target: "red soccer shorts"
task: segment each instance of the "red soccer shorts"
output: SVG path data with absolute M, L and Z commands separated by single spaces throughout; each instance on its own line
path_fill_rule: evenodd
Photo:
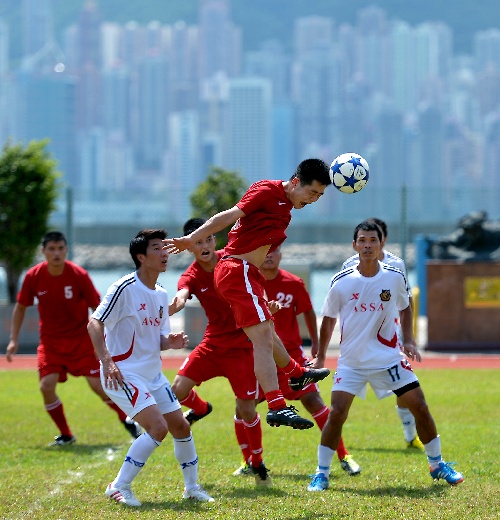
M 241 328 L 245 328 L 269 320 L 273 320 L 265 297 L 264 284 L 264 279 L 258 268 L 244 260 L 228 257 L 220 260 L 216 266 L 214 273 L 214 281 L 216 289 L 223 298 L 230 304 L 237 326 Z
M 253 348 L 227 348 L 213 347 L 209 343 L 202 341 L 189 355 L 184 361 L 177 373 L 194 381 L 197 385 L 216 377 L 223 377 L 227 378 L 236 397 L 242 399 L 259 399 L 258 384 L 254 373 Z
M 82 339 L 66 338 L 59 338 L 50 344 L 40 344 L 37 349 L 39 378 L 54 373 L 59 373 L 59 383 L 66 382 L 68 373 L 74 376 L 99 377 L 100 373 L 100 365 L 94 351 L 92 343 L 87 333 Z

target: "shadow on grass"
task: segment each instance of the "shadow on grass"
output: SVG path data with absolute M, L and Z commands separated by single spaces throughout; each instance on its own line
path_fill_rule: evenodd
M 76 454 L 87 455 L 92 454 L 96 452 L 102 452 L 107 450 L 111 450 L 115 452 L 123 449 L 123 446 L 118 445 L 106 444 L 78 444 L 74 443 L 76 444 L 49 446 L 50 445 L 40 446 L 35 446 L 31 449 L 36 450 L 48 453 L 54 453 L 58 452 L 65 453 L 72 453 Z
M 427 486 L 417 487 L 411 487 L 411 483 L 394 486 L 376 487 L 372 483 L 370 488 L 350 487 L 348 484 L 344 483 L 345 479 L 338 480 L 335 475 L 330 478 L 330 487 L 328 491 L 333 492 L 349 493 L 355 495 L 376 497 L 374 496 L 399 496 L 407 498 L 422 498 L 432 496 L 440 496 L 447 492 L 450 486 L 433 483 Z M 288 474 L 279 475 L 275 475 L 276 480 L 281 479 L 294 481 L 299 485 L 303 485 L 304 491 L 311 480 L 312 475 L 308 474 L 296 474 L 292 475 Z M 361 476 L 348 477 L 349 480 L 358 481 L 363 477 Z

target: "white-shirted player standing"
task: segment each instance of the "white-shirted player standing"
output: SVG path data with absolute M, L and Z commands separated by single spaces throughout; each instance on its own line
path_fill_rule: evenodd
M 130 506 L 141 506 L 131 490 L 131 484 L 150 456 L 170 431 L 174 442 L 174 453 L 182 470 L 185 487 L 183 497 L 204 501 L 215 501 L 198 484 L 198 457 L 189 424 L 182 414 L 181 407 L 162 370 L 160 351 L 172 348 L 177 349 L 185 347 L 189 341 L 183 332 L 174 334 L 170 332 L 167 291 L 157 283 L 158 275 L 166 270 L 169 253 L 164 249 L 162 240 L 166 238 L 165 230 L 141 230 L 131 241 L 129 250 L 137 270 L 111 285 L 104 299 L 92 315 L 88 328 L 95 350 L 101 362 L 101 381 L 106 392 L 113 401 L 144 428 L 145 432 L 133 442 L 115 479 L 107 486 L 106 495 L 117 502 Z
M 408 448 L 414 448 L 424 450 L 423 445 L 418 436 L 416 429 L 415 419 L 408 408 L 402 406 L 399 397 L 397 401 L 396 409 L 403 427 L 405 440 Z M 390 252 L 384 249 L 387 238 L 387 225 L 383 220 L 376 218 L 370 218 L 369 221 L 373 221 L 380 227 L 382 234 L 381 250 L 377 258 L 382 262 L 400 269 L 406 276 L 407 272 L 404 260 Z M 355 265 L 359 264 L 359 254 L 356 253 L 345 261 L 342 265 L 342 270 Z M 413 312 L 412 292 L 411 294 L 411 287 L 409 293 L 411 307 Z M 399 312 L 394 318 L 399 321 Z
M 412 327 L 412 311 L 409 302 L 409 291 L 405 276 L 401 270 L 380 262 L 378 256 L 382 248 L 382 231 L 373 221 L 364 221 L 355 228 L 353 247 L 359 255 L 359 263 L 338 273 L 334 277 L 322 308 L 323 319 L 320 330 L 319 349 L 314 365 L 319 368 L 324 365 L 326 352 L 338 318 L 341 331 L 340 353 L 331 396 L 331 407 L 328 419 L 322 431 L 320 444 L 318 448 L 318 467 L 308 488 L 309 492 L 327 490 L 331 463 L 351 405 L 356 395 L 364 398 L 367 382 L 371 385 L 379 400 L 393 393 L 401 398 L 401 404 L 409 409 L 415 418 L 417 431 L 423 443 L 430 467 L 430 476 L 435 479 L 444 479 L 450 484 L 457 484 L 463 481 L 463 475 L 455 471 L 442 459 L 440 440 L 434 421 L 430 413 L 418 380 L 404 354 L 412 360 L 420 361 L 421 357 L 415 345 Z M 401 325 L 401 346 L 394 314 L 399 311 Z

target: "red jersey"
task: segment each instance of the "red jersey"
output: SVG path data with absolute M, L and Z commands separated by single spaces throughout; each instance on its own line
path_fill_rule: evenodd
M 178 290 L 187 289 L 191 295 L 195 295 L 198 299 L 206 314 L 208 319 L 208 324 L 204 334 L 203 340 L 216 347 L 231 348 L 252 348 L 253 346 L 242 329 L 237 327 L 230 305 L 221 297 L 215 288 L 214 281 L 214 273 L 203 270 L 195 260 L 181 276 L 178 282 Z M 223 254 L 222 250 L 216 252 L 219 260 Z
M 33 305 L 35 296 L 38 300 L 39 323 L 41 343 L 49 345 L 54 338 L 74 338 L 80 335 L 88 335 L 87 326 L 89 319 L 89 308 L 96 308 L 100 302 L 100 296 L 93 284 L 86 270 L 70 261 L 66 261 L 63 273 L 59 276 L 53 276 L 49 273 L 46 260 L 34 266 L 27 271 L 20 291 L 17 296 L 17 300 L 21 305 L 28 307 Z
M 237 220 L 228 235 L 228 244 L 225 249 L 225 255 L 236 255 L 248 253 L 262 246 L 271 244 L 270 252 L 280 245 L 286 238 L 285 231 L 290 222 L 293 205 L 287 197 L 281 180 L 263 180 L 252 184 L 236 206 L 244 212 L 245 216 Z
M 297 276 L 282 269 L 279 269 L 276 278 L 272 280 L 266 280 L 264 286 L 268 300 L 274 300 L 279 302 L 282 306 L 280 310 L 273 315 L 275 328 L 276 332 L 289 352 L 295 349 L 300 349 L 302 345 L 302 341 L 297 316 L 312 309 L 313 307 L 309 294 L 302 279 Z

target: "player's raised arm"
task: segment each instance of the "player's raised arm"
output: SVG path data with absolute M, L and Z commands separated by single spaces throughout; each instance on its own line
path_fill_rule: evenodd
M 232 208 L 218 213 L 207 220 L 204 224 L 188 235 L 181 237 L 172 238 L 163 240 L 165 246 L 169 253 L 177 254 L 193 246 L 197 241 L 205 238 L 210 235 L 214 234 L 231 225 L 246 214 L 241 209 L 234 205 Z

